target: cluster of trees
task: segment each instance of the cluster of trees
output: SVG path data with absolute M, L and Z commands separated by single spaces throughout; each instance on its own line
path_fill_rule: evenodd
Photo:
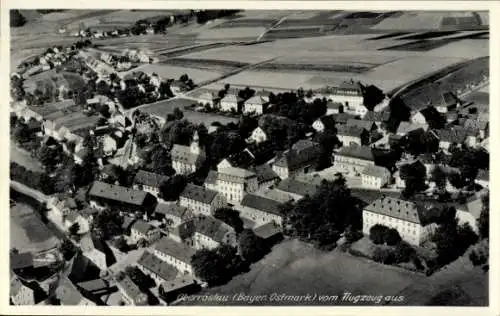
M 304 99 L 304 94 L 302 89 L 298 89 L 299 93 L 293 92 L 277 93 L 279 94 L 269 93 L 269 103 L 275 106 L 270 108 L 269 113 L 270 113 L 286 117 L 290 119 L 309 126 L 318 118 L 326 114 L 326 109 L 327 99 L 315 99 L 312 103 L 307 103 Z
M 216 210 L 213 215 L 216 218 L 224 222 L 230 226 L 234 228 L 235 232 L 238 234 L 242 232 L 244 227 L 243 228 L 244 224 L 242 220 L 239 215 L 239 212 L 231 208 L 225 207 L 226 208 L 221 208 Z
M 197 23 L 199 24 L 203 24 L 209 21 L 220 18 L 231 16 L 239 12 L 241 10 L 198 10 L 195 14 Z
M 187 184 L 187 180 L 185 176 L 177 174 L 162 183 L 159 188 L 160 192 L 159 196 L 164 200 L 169 201 L 173 201 L 177 200 Z
M 410 261 L 414 263 L 417 269 L 422 269 L 423 267 L 414 248 L 402 239 L 397 230 L 376 223 L 370 230 L 370 238 L 375 244 L 380 245 L 385 244 L 393 247 L 379 247 L 375 248 L 372 257 L 375 261 L 386 264 L 396 264 L 408 262 Z
M 98 87 L 98 91 L 102 94 L 118 98 L 123 107 L 127 109 L 135 107 L 142 104 L 151 103 L 160 100 L 172 97 L 173 95 L 170 86 L 173 80 L 162 81 L 158 90 L 158 94 L 156 91 L 156 87 L 150 83 L 151 77 L 143 72 L 133 72 L 133 78 L 129 78 L 124 81 L 126 85 L 126 89 L 122 90 L 119 88 L 120 84 L 120 80 L 116 74 L 111 74 L 110 77 L 113 83 L 111 88 L 105 83 L 99 83 Z M 195 85 L 189 77 L 186 84 L 190 84 L 194 86 Z
M 335 131 L 330 130 L 326 129 L 321 133 L 315 134 L 313 140 L 320 144 L 322 149 L 321 154 L 316 164 L 315 170 L 321 170 L 330 167 L 332 163 L 332 157 L 333 149 L 341 145 L 341 143 L 338 138 Z
M 13 75 L 15 76 L 11 76 L 10 83 L 10 91 L 12 99 L 16 101 L 21 101 L 24 99 L 26 92 L 25 94 L 24 85 L 24 79 L 20 76 L 19 76 Z
M 390 246 L 394 246 L 398 244 L 402 239 L 396 229 L 390 228 L 380 224 L 376 224 L 370 228 L 370 239 L 376 244 L 386 244 Z
M 101 239 L 108 240 L 115 236 L 121 235 L 123 232 L 122 226 L 124 220 L 117 209 L 106 209 L 98 213 L 92 223 L 92 231 Z
M 17 181 L 26 185 L 32 188 L 40 191 L 45 194 L 49 195 L 54 193 L 54 185 L 53 181 L 46 173 L 42 172 L 36 172 L 28 169 L 14 162 L 10 162 L 10 179 Z
M 460 172 L 449 178 L 452 185 L 458 188 L 462 188 L 466 186 L 471 186 L 476 178 L 480 169 L 487 170 L 489 169 L 489 154 L 485 151 L 481 149 L 464 148 L 453 151 L 449 162 L 450 166 L 458 168 Z
M 19 10 L 15 9 L 16 10 L 10 10 L 10 27 L 20 27 L 26 24 L 27 21 L 26 21 L 25 17 L 21 14 Z
M 300 139 L 303 139 L 306 133 L 310 129 L 308 125 L 300 123 L 288 118 L 271 115 L 264 115 L 259 120 L 259 126 L 265 131 L 268 136 L 268 139 L 276 151 L 281 151 L 289 148 Z
M 421 130 L 408 133 L 401 141 L 402 148 L 405 152 L 410 154 L 415 155 L 430 153 L 437 153 L 439 146 L 439 141 L 431 131 L 425 131 Z
M 405 182 L 405 188 L 402 193 L 403 196 L 407 198 L 412 196 L 416 193 L 420 192 L 426 189 L 425 178 L 426 180 L 426 169 L 422 164 L 417 162 L 417 163 L 403 165 L 400 169 L 400 176 Z
M 328 249 L 335 247 L 336 242 L 344 231 L 349 227 L 356 230 L 360 229 L 362 225 L 361 212 L 346 185 L 344 178 L 340 177 L 331 182 L 325 181 L 321 184 L 318 191 L 312 196 L 306 196 L 294 205 L 290 203 L 286 203 L 281 206 L 281 210 L 284 217 L 284 221 L 283 225 L 285 234 L 312 243 L 319 248 Z

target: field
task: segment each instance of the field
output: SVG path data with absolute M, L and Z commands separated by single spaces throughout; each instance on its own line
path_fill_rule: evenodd
M 147 65 L 140 66 L 129 71 L 120 73 L 124 75 L 137 71 L 142 71 L 148 74 L 157 73 L 160 77 L 172 79 L 178 79 L 181 75 L 186 74 L 191 78 L 192 78 L 195 84 L 198 83 L 216 78 L 221 76 L 222 74 L 218 72 L 198 69 L 166 65 L 164 64 L 145 64 Z
M 197 39 L 200 40 L 233 40 L 231 41 L 240 40 L 256 40 L 260 35 L 266 31 L 266 27 L 259 26 L 255 27 L 238 27 L 215 29 L 208 29 L 198 33 Z
M 440 30 L 448 28 L 451 29 L 464 29 L 480 27 L 482 23 L 481 19 L 474 13 L 470 12 L 451 12 L 435 11 L 433 12 L 406 12 L 394 15 L 383 20 L 371 28 L 377 30 L 396 30 L 400 31 L 409 30 Z
M 173 58 L 165 60 L 162 64 L 174 66 L 178 66 L 183 67 L 200 69 L 204 70 L 215 71 L 222 73 L 228 73 L 237 69 L 248 65 L 247 63 L 243 63 L 234 61 L 213 60 L 201 59 L 174 58 Z
M 338 251 L 322 252 L 307 244 L 294 240 L 289 240 L 275 246 L 272 252 L 263 259 L 252 266 L 250 272 L 237 276 L 227 284 L 207 290 L 205 294 L 232 295 L 242 293 L 249 295 L 269 295 L 273 293 L 283 293 L 289 295 L 304 295 L 308 294 L 329 295 L 337 295 L 341 298 L 344 292 L 349 292 L 355 295 L 369 294 L 374 295 L 396 295 L 409 285 L 420 282 L 423 278 L 422 276 L 382 265 Z M 312 304 L 334 305 L 348 305 L 351 303 L 338 301 L 322 303 L 317 301 Z M 295 302 L 272 302 L 266 301 L 262 304 L 277 305 L 293 305 Z M 246 303 L 231 300 L 227 305 L 246 305 Z M 311 304 L 307 302 L 299 302 L 295 305 Z M 402 306 L 407 302 L 403 301 Z M 203 304 L 201 301 L 196 304 Z
M 68 72 L 56 73 L 55 70 L 51 70 L 40 73 L 28 78 L 25 82 L 25 89 L 32 92 L 36 88 L 40 89 L 43 91 L 42 87 L 51 89 L 55 90 L 59 84 L 63 84 L 69 89 L 74 91 L 80 89 L 84 87 L 85 83 L 84 79 L 79 75 L 75 73 Z
M 262 44 L 255 45 L 251 45 L 247 46 L 243 45 L 238 45 L 215 48 L 199 52 L 192 53 L 181 56 L 186 59 L 196 59 L 232 61 L 236 62 L 253 63 L 258 63 L 275 57 L 280 52 L 276 52 L 268 48 L 268 45 Z
M 10 151 L 10 161 L 14 162 L 26 168 L 27 169 L 37 172 L 43 172 L 43 167 L 40 162 L 35 159 L 31 157 L 30 153 L 24 150 L 25 149 L 18 148 L 16 144 L 15 144 L 11 140 Z
M 58 243 L 58 239 L 41 220 L 30 205 L 18 203 L 10 208 L 10 247 L 18 249 L 20 253 L 29 251 L 37 253 L 46 251 L 55 248 Z

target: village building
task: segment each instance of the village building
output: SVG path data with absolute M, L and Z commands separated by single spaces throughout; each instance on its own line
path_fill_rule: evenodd
M 71 211 L 69 214 L 64 217 L 63 218 L 63 223 L 65 227 L 66 230 L 69 230 L 73 225 L 77 224 L 79 228 L 77 232 L 80 235 L 89 232 L 91 223 L 92 221 L 91 217 L 81 213 L 80 211 Z
M 196 100 L 200 103 L 204 105 L 208 105 L 210 108 L 214 108 L 214 104 L 215 96 L 213 93 L 207 91 L 203 93 L 196 97 Z
M 251 113 L 259 115 L 263 114 L 266 110 L 268 102 L 268 100 L 264 97 L 260 95 L 256 95 L 252 97 L 245 101 L 244 106 L 243 112 L 246 114 L 251 114 Z
M 405 136 L 411 132 L 417 131 L 420 130 L 427 131 L 429 125 L 425 124 L 419 124 L 403 121 L 401 121 L 397 129 L 396 134 L 400 136 Z
M 365 187 L 376 189 L 379 189 L 390 183 L 391 177 L 391 173 L 387 168 L 379 166 L 373 165 L 369 165 L 364 168 L 361 175 L 362 185 Z
M 345 124 L 348 127 L 353 126 L 358 128 L 368 130 L 366 131 L 371 132 L 377 130 L 377 126 L 375 123 L 375 122 L 362 119 L 359 119 L 351 118 L 347 120 Z
M 352 79 L 351 81 L 346 81 L 335 87 L 327 87 L 317 90 L 315 94 L 316 96 L 321 98 L 325 98 L 330 101 L 336 103 L 340 103 L 344 105 L 344 112 L 360 116 L 364 116 L 368 110 L 364 105 L 364 91 L 365 87 L 359 81 L 355 83 Z
M 282 224 L 283 219 L 279 208 L 281 204 L 277 201 L 260 196 L 251 194 L 247 194 L 242 200 L 238 209 L 240 211 L 240 215 L 249 219 L 258 225 L 261 225 L 273 221 L 279 225 L 283 225 Z
M 131 236 L 132 240 L 136 243 L 142 239 L 146 240 L 149 244 L 153 243 L 161 238 L 161 233 L 159 229 L 140 219 L 138 219 L 131 227 Z
M 117 286 L 121 294 L 124 301 L 127 305 L 138 306 L 146 306 L 148 303 L 148 298 L 146 294 L 142 292 L 138 286 L 131 280 L 129 276 L 125 276 L 125 277 L 117 282 Z
M 474 198 L 468 201 L 465 205 L 461 206 L 456 209 L 456 216 L 460 225 L 468 223 L 475 233 L 479 233 L 478 225 L 478 221 L 482 211 L 483 207 L 482 198 Z
M 145 251 L 139 259 L 135 265 L 144 273 L 152 278 L 157 284 L 161 284 L 167 281 L 171 281 L 175 279 L 178 273 L 175 267 L 167 263 L 159 258 L 149 251 Z
M 439 147 L 441 150 L 448 151 L 452 145 L 460 147 L 464 144 L 470 144 L 475 143 L 475 137 L 471 137 L 471 138 L 467 135 L 467 131 L 461 127 L 457 126 L 456 127 L 445 129 L 437 129 L 432 131 L 439 141 Z
M 160 192 L 160 186 L 165 182 L 171 179 L 167 176 L 143 170 L 139 170 L 136 175 L 134 179 L 134 189 L 139 189 L 149 193 L 157 197 Z
M 374 160 L 374 156 L 370 147 L 366 146 L 362 146 L 352 145 L 353 146 L 344 147 L 338 152 L 334 154 L 334 166 L 345 172 L 353 174 L 361 174 L 366 167 L 370 165 L 375 165 Z
M 250 170 L 251 171 L 255 173 L 257 177 L 258 185 L 259 190 L 263 188 L 267 188 L 277 183 L 280 179 L 276 172 L 274 172 L 271 166 L 267 164 L 262 164 L 262 165 L 251 167 Z
M 343 113 L 344 111 L 344 105 L 341 103 L 337 102 L 333 102 L 329 101 L 326 106 L 327 108 L 326 114 L 327 116 L 329 115 Z
M 23 281 L 16 275 L 12 273 L 10 281 L 10 299 L 13 305 L 22 305 L 35 306 L 35 294 L 34 290 Z
M 295 179 L 288 178 L 283 180 L 277 185 L 276 190 L 279 192 L 285 193 L 289 196 L 293 198 L 293 200 L 297 201 L 307 196 L 311 196 L 315 194 L 318 189 L 318 185 Z
M 389 120 L 390 115 L 390 111 L 384 111 L 378 112 L 372 111 L 368 111 L 362 118 L 363 121 L 374 122 L 378 130 L 380 130 L 384 129 L 384 124 L 388 122 Z
M 465 129 L 469 131 L 474 131 L 477 136 L 478 139 L 481 140 L 488 138 L 489 130 L 489 122 L 487 122 L 476 120 L 471 118 L 467 118 L 463 123 L 464 130 Z
M 208 189 L 202 186 L 198 186 L 191 183 L 188 183 L 184 190 L 180 195 L 179 200 L 179 205 L 187 208 L 193 211 L 194 214 L 199 214 L 210 215 L 218 209 L 223 207 L 226 203 L 224 196 L 216 191 Z
M 65 306 L 96 306 L 97 304 L 91 300 L 82 295 L 82 294 L 78 289 L 68 278 L 63 276 L 59 281 L 55 292 L 56 298 L 60 300 L 60 305 Z
M 257 176 L 255 173 L 245 169 L 233 167 L 226 167 L 222 168 L 218 168 L 217 175 L 215 182 L 216 191 L 223 195 L 228 202 L 240 202 L 246 194 L 251 193 L 258 190 L 259 185 Z
M 186 275 L 177 278 L 173 280 L 162 283 L 159 288 L 159 293 L 162 299 L 169 303 L 178 299 L 180 295 L 184 294 L 187 295 L 193 294 L 197 292 L 201 289 L 200 285 L 197 282 L 193 277 Z
M 425 209 L 421 206 L 409 201 L 383 196 L 365 207 L 363 211 L 363 233 L 369 236 L 371 227 L 378 224 L 397 230 L 402 239 L 413 245 L 420 245 L 429 238 L 436 228 L 436 224 L 431 224 Z
M 460 99 L 453 93 L 451 92 L 444 92 L 446 93 L 442 93 L 438 101 L 434 103 L 434 105 L 437 111 L 441 113 L 447 113 L 460 107 L 461 103 Z
M 23 271 L 32 270 L 34 267 L 34 256 L 31 252 L 27 252 L 19 253 L 10 252 L 9 259 L 10 269 L 15 273 L 21 273 L 21 275 Z
M 118 149 L 115 155 L 112 159 L 109 159 L 109 162 L 114 165 L 118 166 L 126 170 L 130 166 L 135 166 L 139 164 L 141 160 L 138 152 L 138 148 L 133 136 L 130 136 L 126 142 L 125 142 L 124 146 Z
M 252 132 L 249 138 L 249 141 L 256 143 L 260 143 L 264 142 L 268 140 L 268 135 L 262 127 L 256 127 Z
M 273 171 L 282 179 L 308 173 L 313 171 L 316 163 L 321 153 L 321 146 L 317 143 L 307 140 L 301 140 L 293 145 L 291 149 L 286 151 L 276 158 L 272 165 Z
M 98 237 L 91 233 L 89 233 L 82 237 L 80 241 L 80 247 L 82 251 L 83 256 L 90 260 L 90 261 L 102 271 L 106 271 L 108 266 L 109 266 L 113 263 L 114 259 L 102 241 L 98 239 Z
M 156 198 L 152 195 L 143 191 L 117 185 L 110 184 L 98 181 L 95 181 L 89 192 L 90 206 L 97 209 L 102 210 L 108 206 L 112 206 L 118 208 L 122 212 L 137 212 L 151 214 L 156 206 L 157 202 Z
M 429 125 L 433 122 L 437 122 L 437 120 L 442 119 L 442 114 L 438 112 L 436 108 L 432 106 L 428 106 L 428 107 L 416 112 L 411 116 L 410 121 L 411 123 L 419 125 Z
M 270 246 L 283 239 L 282 231 L 282 227 L 276 223 L 274 222 L 268 222 L 268 223 L 258 226 L 254 228 L 253 229 L 254 234 L 262 239 Z
M 73 198 L 61 196 L 54 196 L 56 197 L 51 197 L 48 201 L 47 206 L 53 213 L 55 215 L 59 218 L 63 218 L 67 216 L 70 212 L 75 211 L 78 209 L 76 202 Z
M 199 138 L 197 132 L 195 132 L 190 146 L 186 146 L 175 143 L 171 151 L 172 166 L 176 173 L 181 174 L 188 174 L 193 173 L 201 167 L 206 158 L 205 150 L 200 146 L 199 142 Z
M 186 207 L 181 206 L 174 203 L 159 203 L 154 211 L 153 216 L 164 223 L 170 222 L 172 227 L 178 226 L 188 220 L 192 217 L 192 212 Z
M 369 143 L 369 137 L 370 137 L 369 133 L 366 129 L 355 126 L 340 125 L 337 129 L 337 137 L 340 142 L 342 142 L 343 146 L 349 146 L 355 144 L 359 146 L 366 145 Z
M 168 237 L 163 237 L 155 246 L 154 251 L 155 255 L 162 260 L 168 264 L 176 268 L 181 274 L 188 275 L 194 275 L 194 269 L 191 263 L 191 258 L 196 250 L 180 242 L 175 241 Z
M 227 112 L 231 112 L 233 111 L 238 112 L 238 103 L 240 102 L 240 98 L 234 94 L 228 93 L 219 101 L 221 111 Z
M 190 245 L 199 250 L 203 248 L 213 249 L 222 244 L 228 244 L 233 246 L 237 246 L 236 233 L 232 227 L 221 221 L 210 216 L 198 216 L 191 220 L 190 225 L 192 228 L 190 235 L 191 239 Z
M 325 130 L 332 131 L 334 130 L 335 126 L 335 120 L 333 116 L 331 115 L 327 115 L 319 118 L 314 121 L 312 125 L 313 129 L 317 131 L 315 132 L 321 133 L 325 131 Z

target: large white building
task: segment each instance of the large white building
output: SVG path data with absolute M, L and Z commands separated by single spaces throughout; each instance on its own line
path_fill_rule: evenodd
M 258 127 L 253 130 L 251 136 L 250 134 L 249 140 L 253 142 L 258 143 L 264 142 L 268 140 L 268 136 L 264 129 L 262 127 Z
M 334 87 L 326 87 L 322 89 L 316 91 L 315 96 L 321 98 L 325 98 L 330 101 L 336 103 L 341 103 L 344 107 L 343 109 L 345 113 L 353 114 L 355 115 L 364 116 L 368 111 L 364 104 L 364 86 L 359 82 L 355 82 L 353 80 L 349 81 L 346 81 L 338 86 Z
M 157 257 L 169 264 L 173 266 L 183 274 L 194 275 L 194 270 L 191 264 L 191 258 L 195 251 L 194 249 L 182 243 L 177 242 L 167 237 L 164 237 L 155 245 L 154 252 Z
M 236 95 L 232 94 L 227 94 L 227 95 L 223 97 L 220 101 L 220 109 L 225 112 L 238 111 L 238 105 L 239 99 Z
M 321 154 L 321 146 L 317 143 L 307 140 L 301 140 L 293 145 L 291 149 L 284 152 L 284 153 L 277 157 L 272 166 L 273 171 L 282 179 L 312 172 L 318 159 Z
M 179 200 L 179 205 L 187 208 L 193 211 L 194 214 L 212 215 L 214 211 L 218 209 L 223 207 L 226 203 L 224 196 L 220 194 L 216 191 L 208 189 L 202 186 L 199 186 L 189 183 L 180 195 Z
M 391 177 L 391 173 L 387 168 L 379 166 L 373 165 L 367 165 L 364 169 L 361 176 L 362 180 L 362 186 L 369 188 L 379 189 L 390 182 Z
M 363 233 L 369 235 L 371 227 L 378 224 L 397 230 L 402 239 L 413 245 L 418 245 L 427 240 L 436 228 L 436 224 L 429 223 L 424 208 L 412 202 L 384 196 L 366 206 L 363 212 Z
M 363 172 L 366 167 L 370 165 L 374 165 L 374 156 L 370 147 L 364 146 L 360 146 L 352 145 L 354 146 L 344 147 L 337 153 L 334 153 L 334 165 L 340 169 L 344 172 L 349 173 L 359 174 Z
M 142 170 L 139 170 L 136 175 L 134 179 L 134 189 L 140 189 L 146 192 L 150 193 L 158 198 L 159 190 L 160 192 L 160 186 L 165 182 L 169 180 L 169 177 L 162 175 Z
M 218 168 L 218 170 L 215 185 L 216 190 L 224 196 L 228 202 L 240 202 L 247 193 L 255 192 L 259 186 L 257 175 L 253 172 L 241 168 L 231 167 Z
M 266 105 L 268 102 L 265 97 L 258 95 L 256 95 L 252 97 L 245 101 L 244 106 L 243 112 L 247 114 L 253 113 L 259 115 L 264 113 Z

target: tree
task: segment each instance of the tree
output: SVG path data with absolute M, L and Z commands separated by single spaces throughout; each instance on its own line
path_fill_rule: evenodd
M 78 222 L 76 222 L 70 226 L 68 230 L 70 235 L 73 236 L 77 236 L 79 231 L 80 231 L 80 226 Z
M 68 239 L 64 239 L 61 244 L 59 250 L 60 248 L 61 253 L 66 261 L 68 261 L 76 254 L 77 250 L 76 246 Z
M 38 154 L 38 160 L 46 167 L 48 171 L 50 171 L 54 170 L 56 166 L 61 160 L 63 156 L 64 155 L 60 146 L 57 146 L 54 148 L 47 146 L 43 146 L 39 149 Z
M 128 244 L 126 240 L 123 236 L 119 236 L 119 237 L 115 239 L 114 244 L 114 245 L 119 251 L 123 252 L 127 252 L 129 249 L 129 248 Z
M 178 175 L 176 174 L 168 180 L 160 184 L 160 198 L 167 201 L 173 201 L 177 200 L 187 184 L 187 179 L 182 175 Z
M 450 162 L 451 167 L 456 167 L 460 169 L 460 174 L 466 185 L 473 183 L 478 173 L 479 168 L 477 162 L 477 157 L 476 152 L 472 149 L 465 148 L 465 149 L 456 150 L 452 155 Z
M 479 219 L 478 220 L 478 226 L 480 237 L 484 239 L 485 238 L 489 238 L 489 194 L 487 194 L 482 197 L 482 208 Z
M 26 24 L 26 20 L 23 15 L 18 11 L 20 10 L 10 10 L 10 27 L 18 27 L 22 26 Z
M 408 262 L 414 258 L 416 257 L 416 253 L 415 249 L 405 242 L 399 242 L 396 247 L 395 250 L 395 261 L 398 263 Z
M 448 175 L 448 179 L 451 185 L 457 189 L 459 189 L 463 188 L 466 184 L 465 180 L 461 175 L 461 174 L 457 172 L 453 172 Z
M 387 230 L 386 231 L 384 235 L 384 241 L 387 245 L 392 246 L 397 245 L 402 240 L 400 236 L 398 231 L 395 229 L 392 228 Z
M 402 194 L 406 197 L 409 197 L 418 192 L 423 191 L 426 187 L 425 183 L 426 173 L 425 167 L 419 163 L 409 164 L 403 165 L 400 169 L 400 174 L 401 178 L 405 181 L 405 188 Z
M 231 208 L 221 208 L 216 210 L 213 215 L 216 218 L 224 222 L 230 226 L 234 228 L 235 232 L 238 234 L 243 231 L 243 222 L 239 215 L 239 212 Z
M 145 248 L 149 246 L 149 245 L 148 241 L 144 238 L 142 238 L 138 240 L 137 245 L 140 248 Z
M 385 226 L 380 224 L 376 224 L 370 228 L 369 235 L 371 240 L 376 244 L 383 244 L 385 241 L 385 236 L 389 228 Z
M 346 229 L 344 233 L 344 236 L 346 240 L 348 243 L 352 243 L 362 238 L 363 236 L 363 235 L 362 231 L 354 229 L 350 224 Z
M 122 232 L 123 217 L 119 214 L 118 210 L 106 209 L 101 212 L 97 214 L 92 224 L 92 229 L 101 239 L 107 240 L 114 236 L 120 235 Z
M 444 172 L 442 168 L 438 166 L 434 167 L 431 173 L 431 181 L 435 182 L 437 187 L 442 190 L 446 187 L 447 180 L 447 176 L 446 172 Z
M 184 118 L 184 115 L 182 111 L 177 107 L 175 109 L 174 107 L 173 114 L 176 120 L 180 120 Z
M 244 229 L 240 234 L 238 239 L 239 245 L 239 249 L 242 256 L 245 260 L 251 263 L 256 262 L 259 260 L 270 251 L 270 247 L 268 245 L 265 240 L 255 235 L 253 231 L 249 229 Z
M 20 143 L 24 143 L 29 141 L 33 139 L 33 138 L 29 130 L 29 128 L 27 124 L 18 121 L 14 128 L 13 135 L 14 139 L 18 142 Z
M 141 290 L 146 291 L 152 287 L 156 286 L 154 279 L 153 279 L 149 276 L 145 274 L 137 267 L 135 267 L 129 266 L 125 268 L 125 274 L 130 277 L 130 278 Z
M 374 251 L 373 256 L 373 260 L 380 263 L 389 264 L 393 264 L 396 260 L 395 252 L 390 249 L 379 248 L 377 247 Z
M 149 152 L 148 158 L 144 160 L 147 162 L 147 169 L 155 173 L 169 176 L 174 175 L 175 171 L 172 167 L 171 159 L 170 158 L 170 154 L 167 149 L 163 146 L 157 143 Z
M 235 274 L 240 272 L 246 267 L 240 256 L 237 255 L 237 249 L 229 245 L 223 244 L 214 249 L 208 249 L 204 248 L 198 251 L 192 256 L 191 263 L 197 276 L 210 285 L 217 285 L 222 284 L 232 278 Z

